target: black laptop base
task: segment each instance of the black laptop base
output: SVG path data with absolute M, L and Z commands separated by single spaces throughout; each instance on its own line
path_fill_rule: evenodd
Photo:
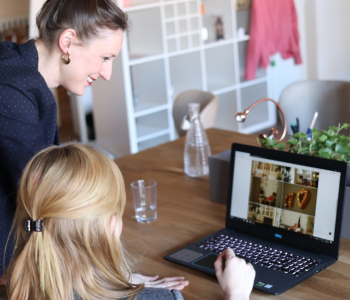
M 317 261 L 317 265 L 311 267 L 299 275 L 293 275 L 293 273 L 285 273 L 285 269 L 279 268 L 279 271 L 275 269 L 273 264 L 271 268 L 263 266 L 264 260 L 260 262 L 252 261 L 251 258 L 247 258 L 244 254 L 237 254 L 238 257 L 241 257 L 247 261 L 252 263 L 256 271 L 256 275 L 254 283 L 254 288 L 258 289 L 271 294 L 278 295 L 297 285 L 335 262 L 336 260 L 329 256 L 315 254 L 297 249 L 292 249 L 293 254 L 299 257 L 305 257 L 308 259 Z M 262 245 L 268 248 L 265 250 L 273 249 L 279 252 L 286 252 L 291 253 L 291 247 L 288 247 L 254 237 L 241 234 L 229 229 L 223 229 L 191 244 L 168 255 L 164 256 L 164 259 L 187 266 L 215 276 L 214 262 L 220 249 L 216 249 L 212 250 L 208 249 L 200 248 L 206 240 L 209 240 L 221 235 L 232 237 L 234 239 L 242 240 L 254 244 Z

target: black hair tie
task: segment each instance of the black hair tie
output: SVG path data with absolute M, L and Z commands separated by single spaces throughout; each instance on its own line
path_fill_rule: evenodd
M 26 220 L 24 223 L 24 230 L 28 232 L 32 232 L 33 231 L 38 232 L 42 232 L 42 220 L 38 219 L 40 220 L 34 221 L 30 220 Z

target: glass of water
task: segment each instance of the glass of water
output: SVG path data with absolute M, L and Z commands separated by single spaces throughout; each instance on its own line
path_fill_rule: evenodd
M 143 223 L 147 223 L 156 220 L 157 216 L 157 182 L 153 180 L 137 180 L 139 181 L 132 182 L 131 186 L 133 197 L 135 212 L 135 216 L 137 221 Z

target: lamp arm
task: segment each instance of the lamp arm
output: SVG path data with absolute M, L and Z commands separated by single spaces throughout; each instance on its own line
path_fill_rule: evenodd
M 283 140 L 285 138 L 287 130 L 287 125 L 286 121 L 285 116 L 279 104 L 274 100 L 270 98 L 262 98 L 254 103 L 245 110 L 245 113 L 249 113 L 250 110 L 257 105 L 262 102 L 267 101 L 272 101 L 276 105 L 282 116 L 283 121 L 284 125 L 284 127 L 283 132 L 281 136 L 277 141 L 279 142 Z

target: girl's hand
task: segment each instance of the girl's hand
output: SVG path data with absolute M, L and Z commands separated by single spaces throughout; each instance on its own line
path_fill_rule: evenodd
M 158 275 L 154 276 L 146 276 L 139 274 L 132 274 L 131 280 L 130 282 L 134 284 L 144 284 L 146 288 L 147 287 L 156 288 L 165 288 L 170 290 L 174 289 L 181 290 L 186 286 L 190 283 L 184 279 L 186 278 L 182 277 L 166 277 L 162 279 L 158 279 L 159 277 Z
M 225 295 L 225 300 L 234 300 L 249 299 L 249 296 L 252 290 L 255 276 L 255 271 L 251 263 L 247 264 L 243 259 L 236 257 L 232 249 L 228 248 L 219 254 L 217 259 L 214 265 L 215 267 L 216 275 L 220 285 Z M 223 259 L 226 259 L 225 264 L 225 268 L 223 265 Z

